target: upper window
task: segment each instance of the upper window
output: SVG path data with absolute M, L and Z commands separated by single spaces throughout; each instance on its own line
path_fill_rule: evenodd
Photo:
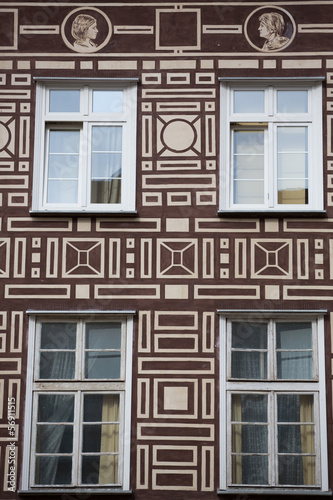
M 135 206 L 136 116 L 136 85 L 125 83 L 119 84 L 107 82 L 88 84 L 57 82 L 37 83 L 37 92 L 35 158 L 34 210 L 73 211 L 133 211 Z
M 222 445 L 225 455 L 225 476 L 221 478 L 224 489 L 236 487 L 259 488 L 327 488 L 326 423 L 323 330 L 322 320 L 304 314 L 301 319 L 289 316 L 258 320 L 259 314 L 255 319 L 238 317 L 222 320 L 222 345 L 228 345 L 222 356 L 222 374 L 226 375 L 222 382 L 222 408 L 225 404 L 226 413 L 221 415 L 222 428 Z
M 323 167 L 322 150 L 321 85 L 317 83 L 259 83 L 223 83 L 221 99 L 222 140 L 221 145 L 222 161 L 221 184 L 221 207 L 224 210 L 246 211 L 275 210 L 279 211 L 322 210 L 322 191 Z
M 101 320 L 66 318 L 59 320 L 55 317 L 41 320 L 34 323 L 31 348 L 35 340 L 34 366 L 31 370 L 31 377 L 27 385 L 27 417 L 26 448 L 30 465 L 26 480 L 31 488 L 62 488 L 107 486 L 111 487 L 128 488 L 129 464 L 129 453 L 130 405 L 130 352 L 126 352 L 126 345 L 130 346 L 131 331 L 127 321 L 120 319 Z

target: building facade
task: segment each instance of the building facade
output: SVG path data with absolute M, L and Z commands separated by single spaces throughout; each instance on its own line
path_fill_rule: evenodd
M 256 1 L 105 1 L 6 1 L 0 1 L 0 397 L 0 498 L 131 498 L 141 500 L 238 498 L 331 497 L 333 437 L 332 403 L 333 261 L 333 0 L 268 2 Z

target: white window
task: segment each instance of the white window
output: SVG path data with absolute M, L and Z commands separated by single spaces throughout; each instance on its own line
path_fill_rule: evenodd
M 222 341 L 220 346 L 227 346 L 222 355 L 221 383 L 222 387 L 221 442 L 221 489 L 244 488 L 254 488 L 327 489 L 326 422 L 323 320 L 304 313 L 301 317 L 286 316 L 257 320 L 261 315 L 257 313 L 256 318 L 237 316 L 221 320 Z
M 131 344 L 132 340 L 131 321 L 118 318 L 90 319 L 61 316 L 31 320 L 30 359 L 34 360 L 27 386 L 27 401 L 24 488 L 89 488 L 103 487 L 129 489 L 130 395 Z
M 101 81 L 97 83 L 88 83 L 53 80 L 49 82 L 37 81 L 35 148 L 35 168 L 33 210 L 40 211 L 134 211 L 135 207 L 136 130 L 136 83 L 116 83 L 109 81 Z
M 239 83 L 223 82 L 221 89 L 221 200 L 220 204 L 221 210 L 238 211 L 314 211 L 323 209 L 322 108 L 322 91 L 321 84 L 317 82 L 306 83 L 278 82 L 259 83 L 248 81 Z

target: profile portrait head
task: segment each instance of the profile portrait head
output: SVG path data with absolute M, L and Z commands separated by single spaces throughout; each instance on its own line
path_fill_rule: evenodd
M 94 41 L 96 38 L 98 33 L 97 22 L 95 18 L 87 14 L 78 14 L 72 24 L 71 34 L 75 40 L 74 45 L 75 48 L 82 52 L 87 51 L 95 50 L 98 45 Z
M 259 27 L 258 29 L 261 37 L 266 39 L 262 50 L 273 50 L 277 49 L 281 47 L 289 41 L 288 37 L 284 36 L 285 26 L 285 22 L 282 15 L 276 12 L 271 12 L 262 14 L 259 18 Z

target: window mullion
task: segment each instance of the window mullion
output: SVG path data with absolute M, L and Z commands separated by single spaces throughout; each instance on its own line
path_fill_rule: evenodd
M 75 409 L 74 428 L 73 451 L 72 477 L 72 481 L 75 486 L 81 484 L 81 479 L 80 475 L 81 467 L 81 454 L 82 432 L 82 391 L 77 391 L 75 395 Z
M 271 448 L 270 453 L 271 483 L 272 486 L 278 486 L 278 452 L 277 454 L 278 446 L 278 438 L 277 415 L 276 393 L 272 392 L 269 394 L 270 404 L 270 412 L 271 412 L 269 420 L 270 424 L 269 426 L 270 438 L 270 444 Z
M 267 181 L 266 179 L 268 202 L 268 207 L 273 209 L 276 205 L 276 197 L 277 169 L 277 165 L 276 142 L 276 129 L 273 122 L 268 122 L 267 138 L 265 146 L 265 155 L 266 159 L 265 163 L 266 173 Z

